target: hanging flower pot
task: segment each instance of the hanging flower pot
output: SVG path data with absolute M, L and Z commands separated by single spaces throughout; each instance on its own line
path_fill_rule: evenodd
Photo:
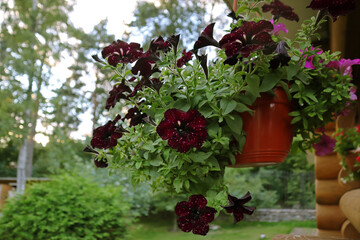
M 360 168 L 360 167 L 356 167 L 354 166 L 357 161 L 356 159 L 358 156 L 358 154 L 356 153 L 349 152 L 349 154 L 345 155 L 344 158 L 347 166 L 350 171 L 355 172 L 359 170 Z
M 291 104 L 285 92 L 282 88 L 275 88 L 275 96 L 265 93 L 260 96 L 250 108 L 254 111 L 253 116 L 246 112 L 241 114 L 243 121 L 243 128 L 247 135 L 245 144 L 241 154 L 236 154 L 236 163 L 231 167 L 248 167 L 274 165 L 283 162 L 290 150 L 293 136 L 293 131 L 291 123 L 292 118 L 288 115 L 291 111 Z

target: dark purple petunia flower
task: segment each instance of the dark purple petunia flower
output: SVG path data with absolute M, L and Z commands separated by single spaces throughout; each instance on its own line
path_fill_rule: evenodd
M 99 156 L 95 156 L 94 161 L 95 166 L 98 168 L 107 168 L 108 166 L 108 160 L 105 158 L 100 158 Z
M 132 107 L 134 108 L 130 108 L 124 118 L 125 119 L 130 119 L 130 127 L 135 126 L 141 123 L 145 123 L 144 118 L 148 117 L 147 116 L 147 114 L 140 112 L 140 110 L 136 107 Z
M 206 119 L 196 110 L 190 110 L 187 112 L 182 111 L 178 109 L 170 109 L 165 112 L 164 117 L 165 119 L 158 125 L 156 130 L 160 137 L 164 140 L 168 140 L 168 143 L 171 148 L 177 149 L 178 152 L 184 153 L 190 150 L 191 147 L 200 148 L 208 136 L 206 128 Z
M 270 21 L 262 20 L 258 22 L 250 21 L 251 22 L 244 21 L 242 26 L 233 29 L 230 33 L 223 36 L 219 43 L 221 48 L 224 49 L 226 54 L 228 58 L 232 58 L 236 57 L 240 54 L 244 57 L 248 57 L 250 53 L 255 51 L 264 49 L 264 47 L 274 44 L 270 34 L 268 32 L 273 31 L 273 25 Z
M 336 142 L 336 140 L 325 134 L 322 134 L 319 142 L 315 144 L 313 144 L 313 148 L 315 149 L 315 154 L 319 156 L 324 156 L 328 154 L 332 154 L 333 153 Z
M 324 10 L 328 12 L 334 21 L 336 21 L 338 17 L 338 16 L 347 14 L 354 10 L 356 6 L 355 0 L 312 0 L 309 6 L 306 7 L 311 8 L 314 10 Z
M 262 7 L 262 11 L 265 12 L 271 11 L 271 13 L 274 17 L 274 20 L 276 20 L 282 17 L 289 20 L 294 21 L 299 21 L 299 18 L 297 14 L 292 11 L 295 10 L 291 7 L 282 3 L 282 2 L 278 0 L 274 0 L 269 4 L 264 4 Z
M 141 49 L 140 44 L 136 43 L 131 43 L 129 44 L 123 41 L 119 40 L 115 41 L 110 45 L 106 47 L 102 50 L 102 56 L 104 59 L 108 57 L 108 61 L 110 65 L 116 67 L 118 63 L 131 63 L 139 59 L 143 54 L 142 47 Z
M 120 115 L 117 115 L 115 119 L 112 122 L 111 120 L 107 122 L 104 126 L 99 127 L 93 130 L 93 137 L 91 141 L 91 145 L 93 148 L 97 148 L 104 149 L 112 148 L 117 145 L 117 139 L 122 137 L 122 131 L 114 125 L 121 119 Z
M 151 74 L 158 70 L 155 63 L 159 58 L 155 55 L 150 52 L 146 52 L 141 58 L 140 57 L 132 68 L 131 71 L 134 75 L 138 74 L 144 77 L 148 77 L 147 78 L 151 76 Z
M 274 57 L 270 62 L 270 67 L 271 69 L 275 69 L 279 67 L 280 66 L 288 66 L 288 63 L 291 59 L 287 52 L 286 48 L 288 48 L 288 46 L 286 42 L 282 41 L 280 41 L 277 46 L 275 52 L 276 53 L 277 53 Z
M 213 45 L 211 46 L 219 47 L 219 43 L 213 38 L 213 30 L 215 23 L 211 23 L 202 31 L 198 39 L 195 43 L 193 49 L 193 51 L 195 51 L 203 47 L 209 46 Z
M 179 59 L 177 61 L 177 67 L 180 68 L 186 64 L 186 63 L 192 59 L 192 57 L 193 53 L 190 51 L 186 52 L 186 50 L 184 49 L 182 54 L 184 55 Z
M 123 79 L 120 85 L 114 85 L 113 89 L 109 92 L 109 96 L 110 95 L 106 101 L 106 104 L 105 109 L 109 110 L 112 106 L 113 108 L 117 102 L 121 99 L 125 99 L 129 98 L 123 93 L 130 93 L 132 92 L 130 88 L 130 87 L 125 84 L 125 80 Z
M 245 214 L 252 215 L 256 207 L 251 207 L 243 206 L 252 199 L 249 191 L 243 197 L 239 198 L 239 199 L 233 196 L 232 196 L 228 193 L 229 206 L 222 206 L 227 212 L 228 213 L 233 213 L 234 219 L 234 224 L 235 224 L 243 219 L 244 215 Z
M 153 39 L 150 43 L 149 50 L 150 52 L 154 53 L 159 50 L 164 52 L 169 51 L 171 46 L 170 42 L 166 41 L 165 42 L 161 35 L 157 39 Z
M 213 207 L 207 207 L 207 201 L 205 197 L 201 195 L 193 195 L 189 197 L 189 201 L 183 201 L 178 203 L 175 207 L 175 212 L 178 217 L 177 223 L 178 221 L 178 226 L 182 231 L 187 232 L 191 231 L 195 234 L 203 235 L 204 237 L 208 233 L 209 229 L 209 223 L 213 221 L 216 211 Z

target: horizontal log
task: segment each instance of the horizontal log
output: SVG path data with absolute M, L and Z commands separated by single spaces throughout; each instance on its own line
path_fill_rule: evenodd
M 354 226 L 353 226 L 349 220 L 346 220 L 343 224 L 341 229 L 341 233 L 343 237 L 354 239 L 360 239 L 360 232 L 356 230 Z
M 320 204 L 338 204 L 340 199 L 344 193 L 352 189 L 352 185 L 341 185 L 339 184 L 337 179 L 331 180 L 317 180 L 316 178 L 315 182 L 316 202 Z
M 340 160 L 337 155 L 336 153 L 324 156 L 315 156 L 315 175 L 316 179 L 323 180 L 336 179 L 338 176 L 338 174 L 341 169 Z
M 347 129 L 353 127 L 355 124 L 355 117 L 356 113 L 355 109 L 351 109 L 351 110 L 346 116 L 342 115 L 339 115 L 336 120 L 335 122 L 336 126 L 336 129 L 340 128 L 345 129 Z
M 335 239 L 339 240 L 345 238 L 342 238 L 341 231 L 337 230 L 327 230 L 317 229 L 317 236 L 320 237 L 325 240 Z
M 339 206 L 340 205 L 330 205 L 316 204 L 316 212 L 317 224 L 317 228 L 323 230 L 333 230 L 340 231 L 342 225 L 346 219 L 345 215 L 342 212 Z
M 343 213 L 348 219 L 358 232 L 360 232 L 360 189 L 356 189 L 348 192 L 343 195 L 340 200 L 340 204 L 339 205 Z

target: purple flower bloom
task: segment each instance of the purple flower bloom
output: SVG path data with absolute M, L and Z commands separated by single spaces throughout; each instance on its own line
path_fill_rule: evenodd
M 117 102 L 121 99 L 127 99 L 127 96 L 123 93 L 130 93 L 132 92 L 130 88 L 125 84 L 125 80 L 122 80 L 121 84 L 117 85 L 114 85 L 112 90 L 109 93 L 110 95 L 106 101 L 106 104 L 105 109 L 109 110 L 112 106 L 113 108 Z
M 306 58 L 305 65 L 304 67 L 310 69 L 315 69 L 315 65 L 314 67 L 313 62 L 314 55 L 309 56 L 304 54 L 301 56 L 305 58 Z M 317 55 L 319 55 L 323 53 L 323 50 L 319 48 L 317 49 L 315 49 L 312 45 L 311 48 L 312 51 L 315 50 Z M 301 53 L 306 53 L 308 50 L 309 49 L 305 49 L 305 51 L 300 50 Z
M 286 42 L 282 41 L 280 41 L 277 46 L 275 52 L 276 53 L 277 53 L 271 61 L 270 59 L 270 67 L 271 69 L 275 69 L 279 67 L 280 65 L 283 66 L 288 66 L 288 63 L 291 59 L 287 52 L 286 48 L 288 48 L 288 46 Z
M 313 148 L 315 149 L 315 154 L 319 156 L 325 156 L 325 155 L 333 153 L 336 141 L 336 140 L 332 138 L 325 134 L 323 134 L 322 136 L 321 134 L 320 142 L 313 144 Z
M 244 215 L 245 214 L 252 215 L 256 207 L 251 207 L 243 206 L 252 199 L 249 191 L 243 197 L 239 198 L 239 199 L 233 196 L 232 196 L 228 193 L 229 206 L 222 206 L 227 212 L 228 213 L 233 213 L 234 219 L 234 224 L 235 224 L 243 219 Z
M 279 0 L 275 0 L 268 4 L 264 4 L 262 7 L 262 11 L 265 12 L 271 11 L 271 13 L 274 17 L 275 20 L 279 19 L 281 17 L 286 18 L 284 19 L 299 21 L 299 18 L 297 14 L 293 12 L 293 8 L 289 6 L 284 4 L 280 1 Z
M 176 215 L 180 217 L 177 219 L 178 226 L 182 231 L 187 232 L 191 231 L 195 234 L 203 235 L 204 237 L 208 233 L 209 229 L 209 223 L 213 221 L 216 211 L 213 207 L 207 207 L 207 201 L 205 197 L 201 195 L 193 195 L 189 197 L 189 201 L 183 201 L 176 204 L 175 211 Z
M 350 87 L 349 91 L 350 95 L 350 100 L 356 101 L 358 99 L 356 93 L 357 89 L 354 87 Z
M 228 58 L 236 57 L 240 54 L 244 57 L 248 57 L 250 53 L 255 51 L 264 49 L 264 47 L 274 44 L 270 34 L 267 32 L 271 32 L 274 28 L 272 23 L 266 20 L 262 20 L 258 22 L 250 21 L 251 22 L 243 21 L 242 26 L 233 29 L 230 33 L 223 36 L 219 43 L 221 48 L 224 49 L 226 54 Z
M 336 21 L 338 16 L 347 14 L 354 10 L 356 6 L 355 0 L 312 0 L 312 1 L 309 6 L 306 7 L 311 8 L 314 10 L 326 10 L 330 14 L 333 19 L 333 21 Z
M 168 140 L 168 143 L 171 148 L 177 149 L 178 152 L 184 153 L 190 150 L 191 147 L 200 148 L 208 136 L 206 128 L 206 119 L 196 110 L 190 110 L 187 112 L 182 111 L 178 109 L 170 109 L 165 112 L 164 117 L 165 119 L 158 125 L 156 130 L 160 137 L 164 140 Z
M 288 29 L 286 27 L 283 23 L 274 24 L 274 20 L 272 19 L 268 20 L 272 23 L 274 28 L 273 31 L 270 32 L 275 35 L 275 36 L 279 34 L 280 31 L 282 31 L 286 33 L 288 33 Z
M 352 65 L 359 65 L 360 63 L 360 59 L 352 59 L 354 60 L 348 59 L 342 59 L 339 61 L 332 61 L 327 64 L 326 67 L 334 68 L 339 70 L 342 75 L 350 75 L 352 78 Z
M 190 51 L 186 52 L 186 50 L 184 49 L 182 54 L 184 55 L 179 59 L 177 61 L 177 67 L 180 68 L 186 63 L 192 59 L 192 57 L 193 53 Z
M 93 130 L 93 137 L 91 141 L 91 145 L 93 148 L 97 148 L 104 149 L 112 148 L 117 145 L 117 139 L 122 137 L 122 131 L 114 125 L 121 119 L 120 115 L 117 115 L 115 119 L 113 121 L 109 120 L 105 125 L 97 128 Z
M 110 65 L 116 67 L 118 63 L 131 63 L 135 61 L 141 57 L 143 53 L 139 43 L 131 43 L 129 44 L 123 41 L 119 40 L 115 41 L 110 45 L 106 47 L 102 50 L 102 56 L 104 59 L 108 57 L 108 61 Z

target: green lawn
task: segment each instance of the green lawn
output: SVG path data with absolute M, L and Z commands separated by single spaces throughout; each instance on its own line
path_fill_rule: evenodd
M 266 240 L 270 239 L 277 234 L 289 234 L 293 228 L 297 227 L 312 228 L 316 228 L 316 221 L 310 221 L 302 222 L 296 221 L 271 223 L 261 222 L 240 222 L 234 225 L 231 218 L 223 217 L 219 220 L 218 219 L 213 222 L 213 224 L 221 227 L 216 230 L 210 230 L 208 234 L 204 237 L 190 233 L 186 233 L 179 231 L 171 231 L 174 221 L 169 218 L 158 216 L 146 218 L 138 222 L 131 232 L 131 240 L 192 240 L 196 239 L 227 240 L 259 240 L 262 233 L 266 235 Z

